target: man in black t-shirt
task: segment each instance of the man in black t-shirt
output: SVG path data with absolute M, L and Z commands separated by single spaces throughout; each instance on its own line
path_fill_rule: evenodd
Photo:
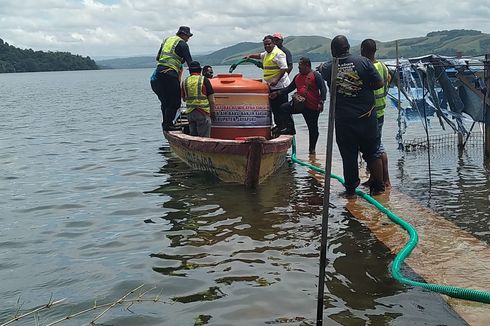
M 356 188 L 360 183 L 358 165 L 358 151 L 361 151 L 373 178 L 373 182 L 370 187 L 371 196 L 384 192 L 384 185 L 382 175 L 382 167 L 378 152 L 379 144 L 376 113 L 374 109 L 374 97 L 373 90 L 383 87 L 383 80 L 369 59 L 349 53 L 350 46 L 346 37 L 341 34 L 332 39 L 331 46 L 332 56 L 339 59 L 338 75 L 336 79 L 337 85 L 336 97 L 335 118 L 336 141 L 342 158 L 346 192 L 346 197 L 354 197 Z M 319 71 L 329 87 L 331 86 L 331 80 L 332 62 L 321 64 Z

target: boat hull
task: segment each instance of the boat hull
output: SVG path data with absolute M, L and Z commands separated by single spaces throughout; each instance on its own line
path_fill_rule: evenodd
M 164 132 L 164 134 L 173 152 L 182 160 L 194 169 L 208 172 L 214 175 L 223 181 L 241 183 L 249 187 L 254 188 L 272 174 L 283 165 L 286 160 L 287 153 L 292 141 L 292 136 L 287 135 L 283 135 L 271 140 L 267 140 L 263 137 L 244 137 L 239 139 L 231 140 L 190 136 L 179 131 Z

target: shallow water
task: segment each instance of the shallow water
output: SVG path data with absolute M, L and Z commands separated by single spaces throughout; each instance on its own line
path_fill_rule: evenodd
M 41 325 L 98 304 L 113 302 L 141 284 L 150 292 L 140 295 L 144 299 L 159 297 L 159 302 L 135 302 L 128 311 L 118 304 L 96 322 L 106 325 L 192 325 L 199 322 L 214 325 L 260 325 L 269 324 L 314 325 L 316 313 L 318 258 L 323 186 L 302 167 L 286 165 L 256 191 L 245 190 L 242 186 L 222 183 L 203 173 L 191 171 L 172 154 L 161 134 L 159 103 L 148 84 L 148 69 L 0 75 L 1 94 L 0 147 L 0 223 L 0 322 L 8 319 L 18 310 L 27 311 L 52 299 L 67 299 L 39 315 Z M 433 325 L 466 325 L 438 295 L 402 285 L 392 279 L 388 269 L 394 255 L 361 223 L 349 215 L 340 200 L 331 210 L 325 307 L 325 323 L 329 325 Z M 394 187 L 410 195 L 484 241 L 489 242 L 488 222 L 489 178 L 482 166 L 481 153 L 473 146 L 459 156 L 455 148 L 432 152 L 432 186 L 429 192 L 425 153 L 402 153 L 394 150 L 395 113 L 389 110 L 385 135 Z M 297 117 L 299 156 L 306 157 L 305 124 Z M 86 313 L 61 324 L 74 325 L 90 322 L 99 311 Z M 325 149 L 326 117 L 324 113 L 321 118 L 322 136 L 317 148 L 319 158 Z M 33 316 L 17 321 L 12 325 L 33 325 Z M 247 67 L 244 73 L 256 74 L 253 67 Z M 227 67 L 214 67 L 217 72 Z M 418 277 L 407 268 L 406 273 Z

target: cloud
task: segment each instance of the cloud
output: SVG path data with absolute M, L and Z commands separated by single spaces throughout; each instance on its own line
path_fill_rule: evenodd
M 474 29 L 489 32 L 488 18 L 490 14 L 490 8 L 481 1 L 471 0 L 464 1 L 444 0 L 423 1 L 353 0 L 336 1 L 330 0 L 278 0 L 234 1 L 216 0 L 212 1 L 194 0 L 165 1 L 157 0 L 0 0 L 0 38 L 17 47 L 37 50 L 64 51 L 95 57 L 104 56 L 116 56 L 155 55 L 163 38 L 174 34 L 180 25 L 189 25 L 194 35 L 189 42 L 192 53 L 209 52 L 244 41 L 259 42 L 264 35 L 278 31 L 285 35 L 318 35 L 330 38 L 338 34 L 344 34 L 350 39 L 360 40 L 368 37 L 383 41 L 412 37 L 423 36 L 432 31 L 448 29 Z

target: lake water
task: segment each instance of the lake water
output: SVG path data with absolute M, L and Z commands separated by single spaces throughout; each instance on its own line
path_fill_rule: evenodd
M 0 323 L 9 319 L 19 310 L 25 312 L 54 300 L 65 298 L 65 302 L 13 323 L 21 325 L 43 325 L 91 307 L 115 301 L 143 283 L 145 292 L 136 291 L 142 300 L 128 306 L 116 305 L 95 322 L 100 325 L 315 325 L 320 230 L 323 186 L 302 166 L 286 165 L 255 192 L 238 185 L 222 183 L 204 173 L 192 171 L 172 154 L 161 132 L 159 102 L 147 83 L 152 69 L 13 74 L 0 74 L 0 224 Z M 333 202 L 330 224 L 324 325 L 466 325 L 437 294 L 401 285 L 392 279 L 388 269 L 394 256 L 356 219 L 351 217 L 341 202 Z M 480 239 L 489 243 L 489 176 L 483 167 L 481 146 L 470 146 L 460 155 L 455 146 L 432 151 L 432 183 L 429 187 L 426 151 L 403 153 L 395 149 L 396 110 L 388 109 L 383 140 L 389 154 L 392 183 L 395 188 L 415 198 Z M 301 117 L 297 117 L 298 157 L 307 157 L 306 127 Z M 80 325 L 90 323 L 103 309 L 65 320 L 61 325 Z M 327 113 L 321 116 L 321 137 L 317 149 L 317 157 L 324 159 Z M 249 77 L 260 77 L 258 68 L 241 65 L 237 70 Z M 413 137 L 424 136 L 421 124 L 413 123 L 409 129 Z M 215 67 L 215 72 L 225 72 L 228 67 Z M 338 166 L 340 160 L 336 151 L 334 162 Z

